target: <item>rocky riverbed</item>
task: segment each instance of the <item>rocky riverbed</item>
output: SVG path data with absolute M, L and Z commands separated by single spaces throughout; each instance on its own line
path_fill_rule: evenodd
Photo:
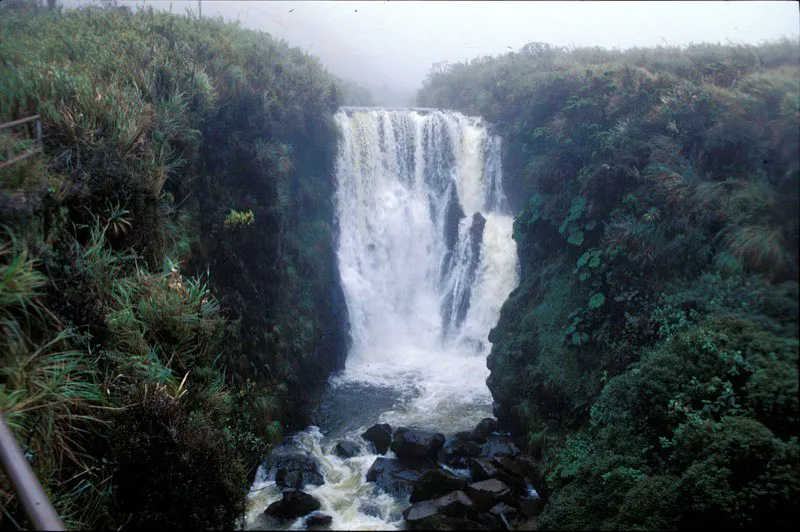
M 496 420 L 485 418 L 473 430 L 447 435 L 442 433 L 406 427 L 393 428 L 387 424 L 375 424 L 361 434 L 361 438 L 337 441 L 331 451 L 342 460 L 376 455 L 364 477 L 376 497 L 388 495 L 403 507 L 397 526 L 415 530 L 431 529 L 438 530 L 465 529 L 492 530 L 534 530 L 538 516 L 546 502 L 546 491 L 534 461 L 522 453 L 510 434 L 498 431 Z M 263 509 L 263 518 L 274 528 L 321 530 L 331 528 L 333 517 L 325 513 L 320 502 L 313 494 L 325 483 L 322 467 L 310 454 L 295 450 L 279 451 L 273 457 L 268 480 L 281 490 L 281 497 Z

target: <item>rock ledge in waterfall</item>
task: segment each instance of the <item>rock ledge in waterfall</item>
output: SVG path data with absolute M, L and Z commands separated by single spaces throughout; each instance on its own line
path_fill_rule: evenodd
M 389 449 L 392 439 L 392 430 L 389 424 L 375 424 L 364 432 L 361 436 L 364 440 L 372 443 L 376 449 L 376 454 L 385 454 Z
M 347 440 L 337 442 L 333 450 L 335 455 L 341 458 L 350 458 L 359 455 L 361 451 L 361 447 L 356 443 L 352 441 Z
M 382 457 L 378 457 L 367 472 L 366 481 L 375 483 L 378 488 L 396 495 L 407 496 L 411 494 L 415 484 L 422 476 L 427 471 L 438 468 L 437 464 L 433 460 L 419 459 L 394 459 Z
M 448 493 L 459 490 L 463 490 L 467 485 L 467 479 L 458 476 L 446 470 L 441 469 L 426 471 L 415 483 L 409 501 L 412 503 L 438 498 Z
M 409 429 L 401 427 L 394 432 L 391 448 L 399 457 L 412 458 L 435 458 L 438 452 L 442 447 L 445 441 L 445 436 L 441 433 Z
M 266 514 L 285 519 L 294 519 L 308 514 L 321 509 L 321 503 L 315 498 L 309 494 L 298 490 L 290 490 L 283 493 L 282 499 L 271 504 L 265 511 Z
M 277 485 L 289 489 L 302 489 L 306 484 L 321 485 L 325 483 L 316 461 L 305 453 L 293 453 L 279 457 L 275 464 L 276 472 L 275 480 Z

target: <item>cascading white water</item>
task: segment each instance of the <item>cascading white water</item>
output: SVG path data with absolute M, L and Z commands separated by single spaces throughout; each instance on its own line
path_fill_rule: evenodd
M 488 374 L 485 361 L 491 347 L 486 336 L 499 318 L 500 307 L 518 281 L 516 247 L 511 235 L 513 222 L 503 193 L 499 137 L 491 136 L 479 119 L 453 112 L 406 110 L 358 109 L 338 112 L 336 118 L 343 135 L 336 167 L 339 269 L 349 314 L 353 344 L 343 373 L 331 378 L 328 411 L 339 420 L 324 434 L 316 426 L 296 436 L 294 445 L 318 459 L 327 484 L 306 490 L 323 502 L 323 510 L 334 517 L 333 528 L 358 529 L 397 528 L 403 503 L 387 495 L 377 497 L 363 478 L 375 456 L 365 455 L 343 460 L 328 453 L 336 440 L 326 438 L 355 437 L 373 422 L 425 427 L 448 433 L 472 428 L 481 418 L 491 414 L 491 396 L 485 382 Z M 263 467 L 254 486 L 249 527 L 266 526 L 255 517 L 281 494 Z M 358 402 L 351 415 L 356 420 L 341 420 L 341 410 L 352 401 Z M 291 527 L 302 529 L 303 519 L 298 519 Z M 383 405 L 376 398 L 387 397 Z

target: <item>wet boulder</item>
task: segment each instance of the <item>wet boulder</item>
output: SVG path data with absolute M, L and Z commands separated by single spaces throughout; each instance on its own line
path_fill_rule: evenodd
M 437 514 L 410 525 L 411 530 L 432 530 L 436 531 L 443 530 L 492 530 L 498 528 L 489 525 L 483 524 L 481 518 L 489 517 L 485 514 L 480 514 L 474 519 L 468 519 L 461 517 L 457 517 Z
M 520 452 L 516 445 L 508 438 L 504 436 L 492 436 L 487 438 L 487 441 L 481 447 L 481 456 L 490 460 L 496 457 L 505 456 L 516 457 Z
M 301 489 L 307 484 L 320 485 L 324 484 L 324 479 L 320 471 L 317 462 L 307 455 L 300 453 L 294 453 L 279 457 L 275 464 L 276 474 L 275 479 L 277 485 L 287 489 Z
M 315 498 L 309 494 L 299 490 L 290 490 L 283 492 L 282 499 L 271 504 L 265 511 L 266 514 L 285 519 L 294 519 L 311 513 L 320 509 L 321 503 Z
M 393 459 L 382 457 L 378 457 L 367 472 L 366 481 L 374 483 L 381 489 L 395 495 L 406 496 L 410 495 L 416 483 L 426 471 L 437 469 L 438 465 L 431 460 Z
M 464 489 L 468 483 L 467 480 L 443 469 L 427 470 L 415 483 L 410 498 L 411 503 L 427 500 L 435 499 L 451 492 Z
M 498 456 L 491 460 L 497 471 L 496 478 L 501 480 L 514 490 L 517 494 L 527 494 L 528 490 L 529 480 L 522 465 L 518 461 L 507 456 Z
M 409 524 L 413 525 L 417 524 L 426 519 L 439 515 L 464 518 L 464 517 L 475 514 L 473 502 L 464 492 L 459 490 L 435 499 L 418 502 L 414 504 L 403 512 L 403 517 Z
M 471 479 L 474 481 L 481 481 L 496 477 L 498 472 L 496 467 L 488 460 L 484 458 L 474 458 L 469 461 L 469 467 Z
M 466 492 L 470 499 L 474 502 L 474 506 L 481 511 L 488 511 L 498 503 L 501 502 L 508 504 L 513 504 L 513 495 L 510 488 L 500 480 L 496 479 L 490 479 L 484 481 L 473 483 L 468 486 Z
M 347 440 L 337 442 L 334 448 L 334 454 L 339 457 L 344 458 L 350 458 L 356 456 L 360 453 L 360 447 L 357 443 Z
M 375 424 L 364 432 L 361 437 L 374 445 L 378 454 L 385 454 L 389 449 L 392 439 L 392 431 L 390 425 L 386 424 Z
M 533 531 L 537 530 L 537 524 L 538 518 L 534 517 L 520 522 L 515 528 L 515 530 L 522 531 Z
M 542 499 L 537 496 L 528 495 L 528 496 L 521 497 L 517 500 L 520 511 L 525 517 L 530 518 L 537 517 L 542 513 L 545 503 Z
M 471 457 L 476 457 L 480 455 L 482 450 L 478 443 L 474 441 L 455 438 L 451 438 L 446 440 L 442 448 L 438 454 L 438 460 L 449 467 L 464 468 L 468 466 L 468 459 Z
M 490 436 L 497 431 L 497 420 L 490 418 L 483 418 L 478 424 L 475 429 L 474 433 L 477 435 L 485 437 L 485 438 Z
M 479 434 L 475 432 L 469 431 L 461 431 L 454 434 L 454 439 L 465 441 L 469 441 L 474 442 L 478 444 L 482 444 L 486 442 L 486 437 Z
M 445 439 L 444 435 L 440 433 L 402 428 L 398 428 L 394 433 L 391 448 L 398 456 L 408 458 L 435 458 L 438 452 L 443 446 Z
M 494 465 L 523 480 L 526 476 L 520 464 L 508 456 L 497 456 L 491 461 Z
M 327 529 L 331 525 L 333 520 L 332 516 L 322 513 L 315 513 L 306 518 L 306 528 L 310 530 L 314 530 Z
M 519 510 L 503 502 L 499 502 L 490 509 L 489 513 L 499 519 L 502 523 L 504 528 L 508 530 L 512 530 L 515 523 L 519 516 Z
M 519 467 L 522 471 L 524 477 L 532 480 L 540 477 L 537 466 L 533 459 L 527 456 L 519 455 L 514 460 Z

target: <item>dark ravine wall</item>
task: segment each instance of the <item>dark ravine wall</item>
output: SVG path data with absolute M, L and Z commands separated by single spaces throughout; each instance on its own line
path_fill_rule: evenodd
M 217 20 L 191 18 L 148 9 L 137 12 L 112 6 L 68 11 L 42 9 L 33 2 L 18 0 L 0 4 L 0 118 L 5 121 L 40 113 L 44 132 L 44 153 L 0 174 L 0 407 L 68 528 L 137 528 L 155 525 L 179 529 L 230 529 L 244 510 L 246 489 L 260 459 L 294 427 L 303 425 L 306 396 L 344 363 L 348 345 L 347 316 L 336 269 L 333 218 L 333 163 L 339 138 L 332 117 L 353 87 L 345 88 L 312 57 L 266 35 Z M 25 518 L 7 481 L 0 477 L 0 529 L 25 526 Z M 12 140 L 15 152 L 29 148 L 33 132 L 22 127 Z
M 524 437 L 552 496 L 537 526 L 542 529 L 608 528 L 667 529 L 713 526 L 791 526 L 800 493 L 798 458 L 798 268 L 800 171 L 798 129 L 798 42 L 786 41 L 756 46 L 695 45 L 686 49 L 640 49 L 623 52 L 589 48 L 568 52 L 533 42 L 518 52 L 432 71 L 419 95 L 418 105 L 453 108 L 486 118 L 504 139 L 504 178 L 510 198 L 519 209 L 514 226 L 522 272 L 521 283 L 504 305 L 498 325 L 490 334 L 489 379 L 497 417 Z

